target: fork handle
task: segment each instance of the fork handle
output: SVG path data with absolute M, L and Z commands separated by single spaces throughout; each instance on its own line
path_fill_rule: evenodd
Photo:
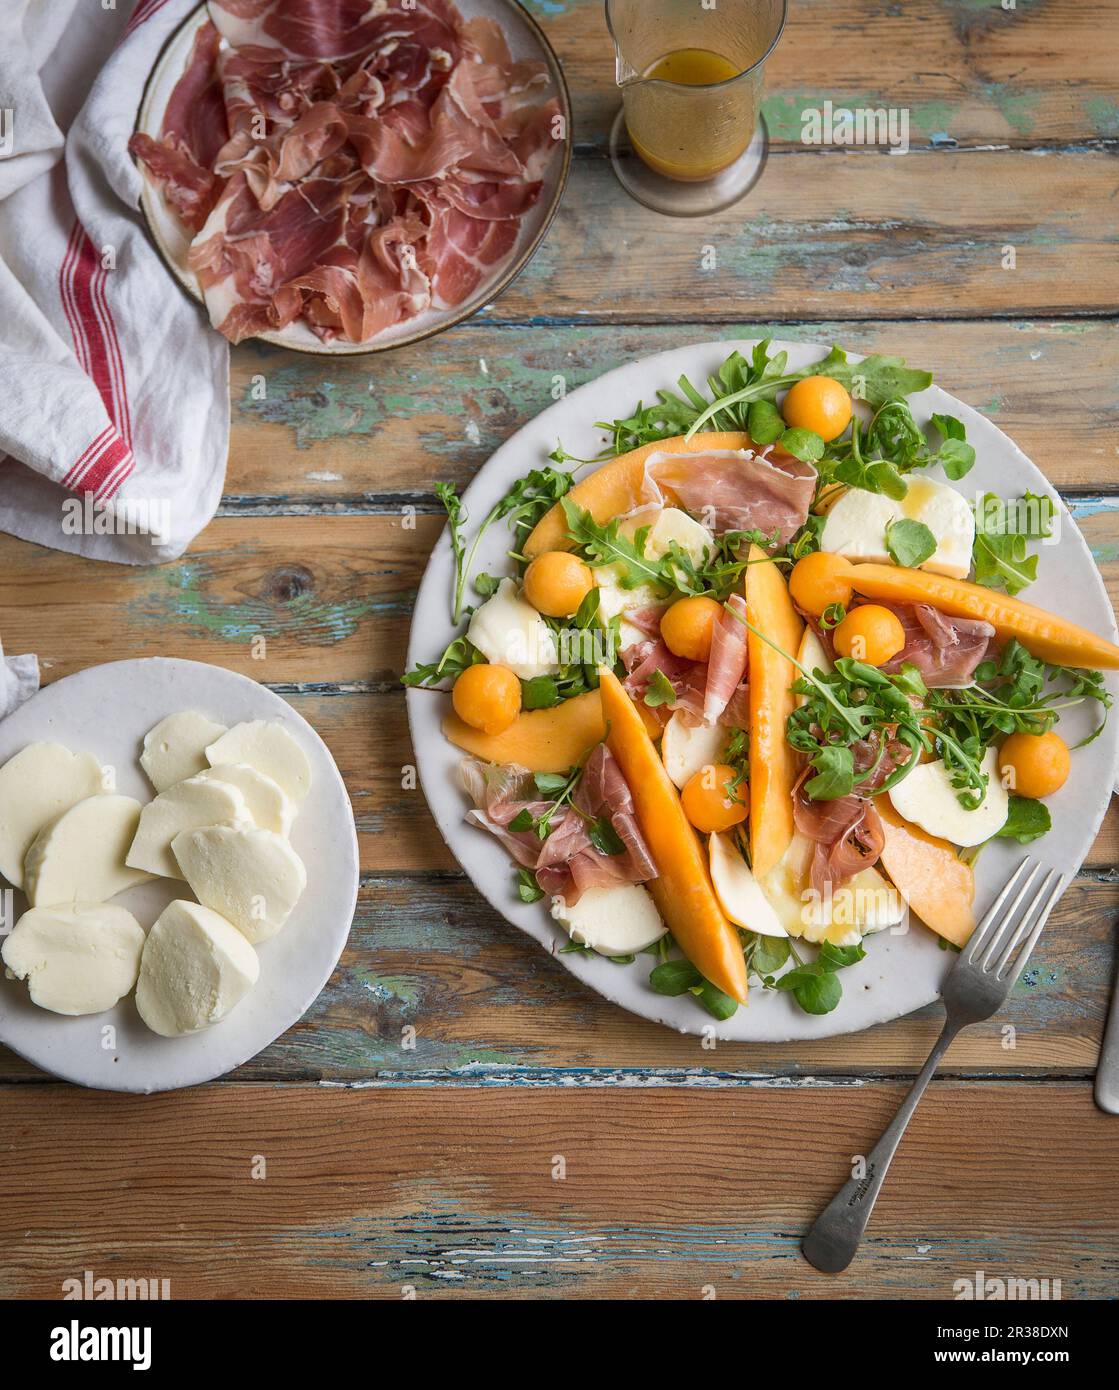
M 959 1026 L 947 1021 L 944 1029 L 894 1118 L 866 1159 L 866 1176 L 851 1179 L 844 1185 L 818 1218 L 802 1242 L 802 1253 L 815 1268 L 827 1273 L 839 1273 L 847 1267 L 854 1257 L 895 1153 L 910 1120 L 944 1053 L 959 1031 Z

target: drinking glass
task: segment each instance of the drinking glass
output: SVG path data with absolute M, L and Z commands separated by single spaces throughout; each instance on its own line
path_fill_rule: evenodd
M 615 47 L 617 81 L 624 99 L 611 131 L 610 152 L 615 173 L 628 192 L 643 204 L 668 215 L 696 216 L 726 208 L 744 195 L 756 180 L 764 163 L 767 141 L 760 105 L 764 64 L 780 38 L 787 12 L 787 0 L 606 0 L 606 20 Z

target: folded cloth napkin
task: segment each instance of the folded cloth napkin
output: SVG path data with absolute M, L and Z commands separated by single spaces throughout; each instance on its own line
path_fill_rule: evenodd
M 132 10 L 126 0 L 1 0 L 0 22 L 0 528 L 35 542 L 103 559 L 139 564 L 174 559 L 213 515 L 220 497 L 229 444 L 228 347 L 170 275 L 149 239 L 138 206 L 143 181 L 126 150 L 147 78 L 169 36 L 199 0 L 138 0 Z
M 32 654 L 9 658 L 4 656 L 2 645 L 0 645 L 0 719 L 11 713 L 39 689 L 39 670 L 37 657 Z

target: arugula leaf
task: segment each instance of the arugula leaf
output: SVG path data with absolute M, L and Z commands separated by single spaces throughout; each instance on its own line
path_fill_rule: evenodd
M 775 986 L 779 991 L 792 992 L 801 1008 L 807 1013 L 817 1015 L 827 1014 L 836 1008 L 842 996 L 842 987 L 834 972 L 824 967 L 818 961 L 799 966 L 777 978 Z
M 662 559 L 644 555 L 644 544 L 649 527 L 640 528 L 632 539 L 620 533 L 620 520 L 615 518 L 605 525 L 595 522 L 589 511 L 578 506 L 571 498 L 561 498 L 569 536 L 583 553 L 596 565 L 617 563 L 620 568 L 620 581 L 623 588 L 634 588 L 642 584 L 654 585 L 662 591 L 673 586 L 665 574 L 665 564 Z
M 608 817 L 604 816 L 594 821 L 589 827 L 588 834 L 592 844 L 599 853 L 605 856 L 616 856 L 626 852 L 626 844 L 616 830 Z
M 933 381 L 932 373 L 906 367 L 903 358 L 874 354 L 855 364 L 848 363 L 845 352 L 834 346 L 828 356 L 808 373 L 830 376 L 845 386 L 854 398 L 864 401 L 873 408 L 926 389 Z
M 534 873 L 526 868 L 520 868 L 517 873 L 518 895 L 521 901 L 525 903 L 532 903 L 544 897 L 544 893 L 538 883 Z
M 897 565 L 914 569 L 933 555 L 937 548 L 937 540 L 928 526 L 914 519 L 902 518 L 889 524 L 886 531 L 886 541 L 888 552 Z
M 1036 579 L 1038 557 L 1027 552 L 1027 540 L 1050 537 L 1053 506 L 1051 498 L 1027 492 L 1013 503 L 987 492 L 973 507 L 976 525 L 973 555 L 976 582 L 1015 595 Z
M 820 435 L 810 430 L 802 428 L 788 428 L 782 433 L 779 440 L 779 446 L 787 453 L 803 461 L 814 463 L 822 457 L 825 449 L 825 443 Z
M 522 709 L 527 711 L 552 707 L 560 702 L 560 694 L 555 676 L 544 675 L 521 681 L 522 701 Z
M 411 687 L 432 687 L 445 680 L 453 682 L 468 666 L 485 662 L 485 657 L 467 638 L 462 636 L 452 639 L 438 660 L 432 663 L 421 663 L 403 675 L 402 684 Z
M 717 1019 L 722 1021 L 731 1017 L 736 1013 L 739 1006 L 737 1001 L 713 985 L 710 981 L 703 979 L 699 987 L 693 990 L 708 1013 Z
M 825 745 L 816 752 L 811 761 L 811 765 L 817 774 L 804 785 L 808 796 L 814 800 L 834 800 L 848 795 L 854 790 L 854 756 L 851 747 L 839 745 Z
M 951 416 L 935 414 L 930 419 L 931 425 L 941 433 L 943 442 L 936 458 L 951 481 L 958 481 L 969 472 L 975 461 L 975 449 L 966 442 L 966 430 L 961 421 Z
M 751 968 L 760 976 L 772 976 L 784 966 L 790 958 L 791 950 L 789 939 L 755 934 L 754 944 L 750 957 Z
M 785 422 L 774 404 L 768 401 L 758 400 L 750 403 L 747 413 L 747 432 L 755 445 L 763 446 L 775 443 L 786 430 Z
M 666 961 L 654 967 L 649 976 L 649 983 L 656 993 L 672 997 L 677 997 L 701 985 L 703 978 L 699 970 L 686 959 Z
M 671 682 L 660 669 L 654 671 L 644 696 L 644 702 L 648 707 L 653 708 L 664 705 L 674 707 L 676 703 L 676 692 Z
M 996 834 L 996 838 L 1014 839 L 1021 844 L 1026 844 L 1041 837 L 1051 829 L 1052 822 L 1049 809 L 1042 801 L 1011 795 L 1008 817 L 1002 828 Z

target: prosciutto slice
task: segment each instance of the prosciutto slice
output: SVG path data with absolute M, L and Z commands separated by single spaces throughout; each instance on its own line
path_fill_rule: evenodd
M 705 723 L 711 724 L 720 719 L 742 681 L 747 665 L 747 629 L 743 620 L 746 615 L 746 603 L 742 595 L 734 594 L 727 601 L 733 613 L 722 610 L 714 623 L 704 692 L 703 715 Z
M 551 804 L 538 796 L 531 772 L 521 766 L 487 764 L 475 759 L 465 759 L 460 767 L 463 784 L 474 805 L 466 820 L 500 839 L 517 863 L 533 871 L 542 890 L 550 897 L 561 897 L 572 906 L 589 887 L 606 887 L 645 882 L 659 875 L 637 823 L 632 795 L 620 768 L 605 744 L 598 744 L 588 759 L 570 805 L 554 818 L 550 832 L 542 842 L 533 830 L 513 831 L 507 827 L 523 810 L 538 818 Z M 603 856 L 590 840 L 589 825 L 606 818 L 624 844 L 624 853 Z
M 949 617 L 928 604 L 905 605 L 885 603 L 899 617 L 905 630 L 906 641 L 902 651 L 881 669 L 894 674 L 907 662 L 916 665 L 929 688 L 965 686 L 971 682 L 976 668 L 986 657 L 995 633 L 994 626 L 981 620 Z
M 785 544 L 806 521 L 814 494 L 817 472 L 813 465 L 768 448 L 757 452 L 750 450 L 676 454 L 653 452 L 647 460 L 645 474 L 645 495 L 649 501 L 665 503 L 664 489 L 668 489 L 683 507 L 704 522 L 718 536 L 730 531 L 758 531 L 767 538 L 776 533 L 778 544 Z
M 524 217 L 539 199 L 547 166 L 556 148 L 557 104 L 543 63 L 513 60 L 500 27 L 490 19 L 465 20 L 451 0 L 209 0 L 209 20 L 199 28 L 185 72 L 172 92 L 158 139 L 137 133 L 129 145 L 193 240 L 189 254 L 214 325 L 233 342 L 302 321 L 319 339 L 361 342 L 432 307 L 457 307 L 478 290 L 516 249 Z
M 841 886 L 862 869 L 871 867 L 877 862 L 886 841 L 877 813 L 870 801 L 856 794 L 825 801 L 812 801 L 803 789 L 812 772 L 812 768 L 805 768 L 794 789 L 794 822 L 797 830 L 815 843 L 810 875 L 811 886 L 820 896 Z

